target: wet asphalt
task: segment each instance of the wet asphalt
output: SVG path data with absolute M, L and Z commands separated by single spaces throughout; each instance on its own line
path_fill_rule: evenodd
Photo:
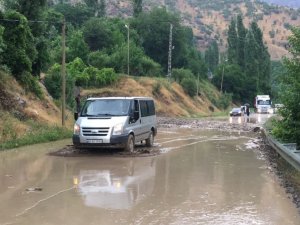
M 201 120 L 166 118 L 158 118 L 159 129 L 154 148 L 148 149 L 141 145 L 137 146 L 137 152 L 133 155 L 124 154 L 119 150 L 110 150 L 106 149 L 75 151 L 68 140 L 30 146 L 0 153 L 0 225 L 9 224 L 67 224 L 103 224 L 107 225 L 114 224 L 299 224 L 300 214 L 269 166 L 260 148 L 259 127 L 268 116 L 262 116 L 259 122 L 257 117 L 253 115 L 249 118 L 226 118 L 215 120 L 205 119 Z

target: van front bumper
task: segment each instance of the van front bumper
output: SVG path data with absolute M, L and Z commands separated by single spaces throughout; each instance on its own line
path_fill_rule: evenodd
M 121 135 L 111 136 L 108 142 L 108 140 L 104 141 L 106 142 L 98 143 L 92 143 L 94 142 L 92 141 L 97 142 L 101 140 L 101 138 L 93 139 L 93 137 L 81 137 L 78 135 L 73 134 L 72 141 L 73 139 L 73 145 L 76 147 L 87 147 L 93 148 L 109 146 L 120 146 L 126 143 L 127 143 L 128 137 L 129 136 L 128 134 L 124 135 Z

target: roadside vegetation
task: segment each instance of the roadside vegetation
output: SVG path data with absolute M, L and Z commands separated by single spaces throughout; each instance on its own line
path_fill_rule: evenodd
M 279 99 L 284 106 L 283 108 L 279 110 L 280 119 L 274 121 L 274 125 L 272 130 L 272 134 L 280 140 L 284 142 L 294 142 L 298 144 L 298 147 L 300 147 L 300 112 L 299 114 L 300 98 L 299 92 L 300 84 L 300 59 L 299 61 L 300 53 L 300 28 L 292 28 L 293 35 L 289 37 L 290 51 L 292 54 L 293 58 L 286 58 L 284 61 L 285 71 L 281 74 L 279 78 L 281 82 L 280 83 Z
M 1 138 L 0 146 L 0 150 L 15 148 L 23 146 L 28 145 L 53 141 L 72 137 L 72 131 L 65 127 L 48 125 L 43 123 L 30 120 L 26 121 L 25 126 L 26 124 L 26 133 L 20 136 L 19 137 L 18 129 L 16 129 L 18 125 L 14 123 L 13 118 L 7 120 L 4 125 L 2 130 L 0 130 L 0 140 Z

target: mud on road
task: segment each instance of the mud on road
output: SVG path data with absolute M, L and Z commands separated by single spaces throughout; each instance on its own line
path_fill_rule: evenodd
M 159 134 L 159 128 L 168 128 L 172 129 L 181 128 L 206 129 L 211 129 L 232 132 L 259 133 L 257 134 L 259 142 L 257 143 L 260 147 L 257 149 L 266 161 L 267 164 L 270 171 L 278 177 L 279 181 L 297 207 L 300 208 L 300 183 L 295 181 L 299 176 L 300 178 L 299 172 L 295 171 L 276 154 L 276 151 L 266 144 L 261 134 L 259 134 L 260 128 L 258 124 L 249 122 L 241 123 L 230 123 L 226 120 L 217 120 L 212 118 L 204 119 L 174 118 L 164 117 L 157 117 L 158 132 Z M 75 149 L 73 145 L 69 145 L 57 151 L 49 153 L 49 155 L 65 157 L 78 157 L 95 155 L 103 157 L 146 157 L 158 155 L 161 153 L 160 146 L 156 144 L 151 148 L 145 146 L 145 142 L 135 146 L 135 151 L 131 153 L 129 152 L 125 152 L 121 149 L 115 148 L 105 148 L 96 150 L 82 149 Z
M 225 120 L 203 119 L 194 119 L 176 118 L 162 117 L 158 117 L 157 120 L 158 129 L 161 128 L 187 128 L 210 129 L 215 129 L 224 131 L 239 132 L 257 132 L 259 129 L 256 124 L 250 123 L 237 124 L 235 123 L 229 123 Z M 93 149 L 92 150 L 86 149 L 76 149 L 73 145 L 69 145 L 57 151 L 49 153 L 49 155 L 67 157 L 72 157 L 90 155 L 106 156 L 113 157 L 111 156 L 124 157 L 141 157 L 152 156 L 160 154 L 160 150 L 158 145 L 154 145 L 152 148 L 145 147 L 145 142 L 135 146 L 135 151 L 131 153 L 129 152 L 125 152 L 121 149 L 117 148 L 113 148 Z

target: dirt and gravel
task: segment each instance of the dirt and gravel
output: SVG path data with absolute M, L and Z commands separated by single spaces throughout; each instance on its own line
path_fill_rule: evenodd
M 218 120 L 211 118 L 201 119 L 179 118 L 162 117 L 158 117 L 157 120 L 158 127 L 167 128 L 193 128 L 210 129 L 214 129 L 226 131 L 237 131 L 249 132 L 254 131 L 254 132 L 258 131 L 259 127 L 258 128 L 257 124 L 251 123 L 247 123 L 247 122 L 239 124 L 237 123 L 230 123 L 226 120 Z
M 259 145 L 260 146 L 259 150 L 260 152 L 263 156 L 267 163 L 268 169 L 272 172 L 270 173 L 275 174 L 275 175 L 278 180 L 280 184 L 285 190 L 288 195 L 288 196 L 293 202 L 299 210 L 299 214 L 300 212 L 300 172 L 298 171 L 293 167 L 284 159 L 277 153 L 275 149 L 274 149 L 266 143 L 263 137 L 261 135 Z
M 193 119 L 179 118 L 161 117 L 157 117 L 157 122 L 158 128 L 189 128 L 210 129 L 214 129 L 226 131 L 247 132 L 256 132 L 260 129 L 255 124 L 247 123 L 239 124 L 229 123 L 225 120 L 215 120 L 211 118 L 205 119 Z M 135 146 L 135 151 L 131 153 L 129 152 L 125 152 L 121 149 L 115 148 L 104 148 L 99 151 L 84 149 L 75 149 L 73 145 L 69 145 L 57 151 L 48 154 L 55 156 L 72 157 L 94 154 L 103 156 L 134 157 L 139 157 L 152 156 L 160 154 L 159 146 L 154 146 L 150 148 L 145 147 L 145 142 Z

